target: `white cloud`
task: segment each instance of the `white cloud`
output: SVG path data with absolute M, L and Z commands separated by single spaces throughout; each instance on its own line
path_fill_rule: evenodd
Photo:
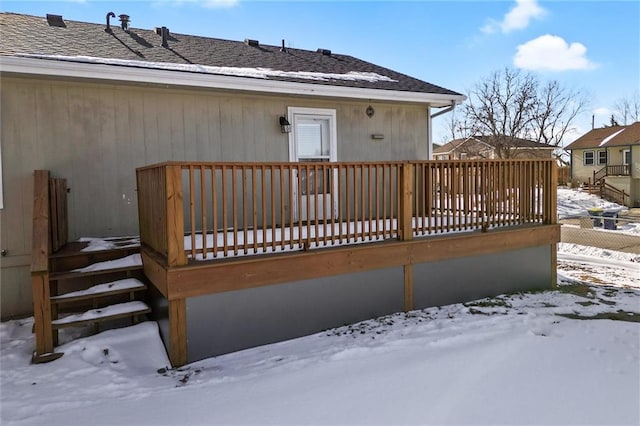
M 514 61 L 516 67 L 528 70 L 554 71 L 582 70 L 595 68 L 597 65 L 589 60 L 586 56 L 587 49 L 583 44 L 576 42 L 569 44 L 561 37 L 547 34 L 527 42 L 518 46 Z
M 601 108 L 597 108 L 592 111 L 594 115 L 600 116 L 604 116 L 609 117 L 611 116 L 613 112 L 609 108 L 603 107 L 599 107 Z
M 540 19 L 548 12 L 537 4 L 537 0 L 516 0 L 516 5 L 506 14 L 501 22 L 490 20 L 485 26 L 481 28 L 481 31 L 487 33 L 493 33 L 500 30 L 504 33 L 508 33 L 512 31 L 524 29 L 529 26 L 530 21 L 535 18 Z

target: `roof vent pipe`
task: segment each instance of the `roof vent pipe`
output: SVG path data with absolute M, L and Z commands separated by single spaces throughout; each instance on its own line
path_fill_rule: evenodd
M 280 52 L 287 52 L 285 45 L 285 41 L 286 40 L 282 39 L 282 44 L 280 50 Z
M 114 12 L 108 12 L 106 16 L 106 25 L 105 32 L 110 33 L 112 33 L 113 32 L 110 26 L 110 17 L 115 18 L 116 16 Z
M 129 32 L 130 24 L 130 19 L 129 15 L 125 14 L 120 14 L 119 16 L 121 23 L 121 27 L 125 32 Z
M 169 47 L 168 42 L 169 29 L 167 27 L 163 26 L 161 29 L 162 42 L 162 46 L 166 48 L 168 48 Z

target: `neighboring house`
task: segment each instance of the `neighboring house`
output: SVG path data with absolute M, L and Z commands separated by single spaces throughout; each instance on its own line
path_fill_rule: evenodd
M 499 154 L 496 142 L 494 138 L 489 136 L 472 136 L 464 138 L 456 139 L 434 149 L 433 154 L 434 158 L 438 160 L 492 159 L 505 158 L 523 159 L 530 158 L 552 158 L 555 147 L 526 139 L 515 138 L 510 144 L 508 157 Z M 506 147 L 501 149 L 506 151 Z
M 540 160 L 526 170 L 510 164 L 468 165 L 451 169 L 431 161 L 431 118 L 466 99 L 462 94 L 353 57 L 321 49 L 315 51 L 268 45 L 252 40 L 240 42 L 172 33 L 165 27 L 150 30 L 129 28 L 126 14 L 119 23 L 98 24 L 70 21 L 54 15 L 42 17 L 5 13 L 0 14 L 1 140 L 1 294 L 3 318 L 30 314 L 33 288 L 37 342 L 51 312 L 50 298 L 62 276 L 50 274 L 52 265 L 71 264 L 47 239 L 68 233 L 70 241 L 81 237 L 138 235 L 154 312 L 174 366 L 219 353 L 292 337 L 388 313 L 533 288 L 547 288 L 555 282 L 555 244 L 560 237 L 555 218 L 552 161 Z M 47 175 L 33 170 L 47 170 L 67 183 L 52 180 L 47 194 Z M 51 338 L 35 351 L 41 354 L 51 352 Z M 56 209 L 42 208 L 55 192 Z M 438 185 L 445 177 L 450 185 L 445 192 Z
M 605 195 L 621 203 L 624 198 L 624 205 L 636 207 L 640 205 L 640 121 L 630 125 L 605 127 L 591 130 L 564 148 L 571 153 L 571 179 L 574 185 L 587 185 L 601 187 Z

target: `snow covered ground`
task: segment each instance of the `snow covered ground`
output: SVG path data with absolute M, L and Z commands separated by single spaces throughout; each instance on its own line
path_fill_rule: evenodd
M 63 333 L 62 358 L 49 364 L 29 365 L 33 345 L 32 318 L 0 323 L 0 424 L 7 425 L 210 425 L 214 424 L 297 425 L 375 424 L 556 425 L 577 424 L 640 425 L 640 262 L 637 255 L 560 243 L 558 260 L 559 286 L 554 290 L 504 295 L 495 298 L 391 315 L 293 340 L 204 360 L 178 369 L 171 369 L 153 321 L 88 337 Z
M 76 340 L 62 346 L 63 358 L 48 364 L 29 365 L 33 342 L 30 320 L 4 322 L 0 327 L 1 424 L 95 425 L 326 424 L 568 424 L 637 425 L 640 421 L 640 288 L 629 287 L 639 266 L 629 261 L 626 269 L 611 265 L 608 272 L 616 285 L 589 285 L 564 277 L 558 290 L 510 295 L 473 302 L 392 315 L 277 344 L 265 346 L 201 361 L 179 369 L 171 369 L 153 321 Z
M 604 210 L 608 210 L 623 211 L 628 209 L 618 204 L 607 201 L 585 191 L 559 187 L 557 190 L 558 194 L 557 203 L 557 213 L 560 218 L 583 216 L 587 216 L 589 208 L 600 208 Z

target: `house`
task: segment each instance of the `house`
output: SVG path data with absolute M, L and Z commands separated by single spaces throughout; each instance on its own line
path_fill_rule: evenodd
M 455 139 L 433 150 L 434 159 L 442 160 L 485 159 L 510 158 L 551 158 L 556 147 L 525 139 L 515 138 L 509 143 L 509 147 L 499 147 L 494 138 L 490 136 L 471 136 L 465 138 Z M 508 156 L 498 153 L 498 149 L 509 150 Z
M 570 152 L 571 178 L 573 184 L 594 187 L 605 197 L 631 207 L 640 206 L 640 122 L 636 122 L 630 125 L 605 127 L 591 130 L 564 148 Z
M 66 251 L 77 238 L 140 235 L 144 275 L 149 285 L 148 299 L 174 366 L 209 356 L 289 338 L 391 312 L 467 300 L 503 292 L 552 286 L 555 274 L 555 244 L 560 236 L 555 220 L 554 168 L 550 159 L 516 163 L 488 162 L 447 167 L 431 160 L 431 118 L 465 100 L 461 94 L 328 49 L 306 50 L 248 40 L 240 42 L 172 33 L 168 28 L 133 29 L 127 15 L 107 15 L 103 24 L 70 21 L 54 14 L 41 17 L 0 13 L 2 139 L 2 318 L 32 313 L 36 316 L 37 355 L 53 351 L 52 322 L 58 314 L 51 299 L 61 292 L 60 280 L 78 273 L 58 270 L 61 264 L 77 268 Z M 473 276 L 473 286 L 450 286 L 462 274 Z M 438 186 L 447 178 L 447 192 Z

